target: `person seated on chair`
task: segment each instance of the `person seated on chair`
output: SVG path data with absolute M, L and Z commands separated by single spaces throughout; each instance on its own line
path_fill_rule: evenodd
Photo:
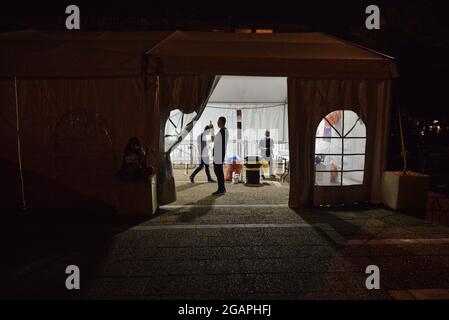
M 264 138 L 260 140 L 259 144 L 260 156 L 268 162 L 269 166 L 269 172 L 270 178 L 275 178 L 274 174 L 273 173 L 273 155 L 274 143 L 273 139 L 270 138 L 270 132 L 268 129 L 265 131 L 265 135 Z M 261 170 L 262 174 L 262 178 L 265 179 L 265 177 L 263 173 L 263 170 Z
M 210 174 L 209 163 L 210 162 L 209 157 L 209 148 L 207 138 L 208 135 L 211 135 L 211 130 L 210 126 L 206 126 L 203 132 L 197 138 L 197 147 L 199 159 L 199 164 L 192 174 L 190 175 L 189 179 L 190 183 L 194 183 L 194 178 L 204 167 L 207 177 L 209 183 L 215 183 L 216 181 L 212 179 Z
M 147 151 L 142 148 L 140 141 L 137 137 L 133 137 L 129 139 L 129 140 L 125 148 L 120 172 L 119 173 L 120 177 L 129 180 L 139 180 L 148 178 L 150 171 L 147 166 Z

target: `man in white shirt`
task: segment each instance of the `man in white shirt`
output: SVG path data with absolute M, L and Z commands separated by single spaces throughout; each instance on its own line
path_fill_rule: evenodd
M 227 128 L 225 127 L 226 121 L 226 117 L 219 117 L 217 124 L 220 129 L 214 136 L 213 158 L 214 166 L 214 171 L 216 175 L 218 183 L 218 190 L 211 195 L 221 195 L 226 192 L 224 175 L 223 171 L 223 167 L 226 151 L 227 143 L 229 138 L 229 134 Z
M 203 133 L 200 134 L 197 138 L 197 147 L 199 159 L 199 164 L 189 178 L 190 183 L 194 183 L 194 178 L 204 167 L 207 177 L 209 183 L 213 183 L 217 182 L 211 178 L 209 167 L 210 162 L 209 157 L 209 149 L 207 137 L 211 132 L 210 126 L 206 126 Z
M 273 139 L 270 138 L 270 131 L 266 129 L 265 133 L 265 137 L 259 141 L 259 146 L 260 154 L 261 158 L 264 158 L 269 164 L 269 174 L 271 178 L 276 178 L 273 174 L 273 155 L 274 143 Z M 265 177 L 263 173 L 263 170 L 261 170 L 262 174 L 262 178 L 266 178 Z

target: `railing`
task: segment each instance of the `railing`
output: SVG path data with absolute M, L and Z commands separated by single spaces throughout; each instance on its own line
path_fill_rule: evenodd
M 198 152 L 197 147 L 195 144 L 189 142 L 187 143 L 182 142 L 172 151 L 171 156 L 171 160 L 173 164 L 192 165 L 196 164 L 198 156 L 197 157 Z
M 171 154 L 171 158 L 173 165 L 195 165 L 197 162 L 198 156 L 198 150 L 197 145 L 189 141 L 183 141 L 175 148 Z M 258 145 L 258 141 L 234 140 L 229 140 L 228 142 L 226 154 L 228 158 L 232 156 L 237 156 L 241 159 L 249 155 L 259 155 Z M 284 156 L 288 155 L 289 145 L 288 147 L 288 142 L 280 142 L 275 144 L 273 152 L 275 159 L 280 156 Z

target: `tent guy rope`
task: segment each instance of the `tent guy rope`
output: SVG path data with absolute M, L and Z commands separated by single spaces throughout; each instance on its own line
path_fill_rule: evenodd
M 18 159 L 19 171 L 21 187 L 21 197 L 22 195 L 21 201 L 22 201 L 21 205 L 21 209 L 24 210 L 27 208 L 26 203 L 25 197 L 24 180 L 22 166 L 21 148 L 20 133 L 19 109 L 18 93 L 17 82 L 17 77 L 14 77 L 15 98 L 16 108 L 16 119 L 17 141 L 17 145 Z

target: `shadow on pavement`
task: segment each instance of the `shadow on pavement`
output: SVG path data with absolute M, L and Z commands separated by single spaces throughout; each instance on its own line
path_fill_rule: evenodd
M 64 271 L 68 265 L 74 264 L 80 268 L 82 275 L 83 287 L 87 287 L 98 265 L 107 253 L 116 235 L 147 220 L 147 216 L 130 216 L 118 215 L 108 211 L 103 212 L 87 210 L 60 209 L 62 210 L 47 210 L 11 211 L 3 220 L 0 230 L 0 250 L 2 254 L 0 270 L 5 279 L 0 288 L 0 298 L 12 299 L 17 298 L 47 299 L 76 297 L 82 294 L 82 290 L 70 291 L 66 289 L 65 282 L 67 275 Z

